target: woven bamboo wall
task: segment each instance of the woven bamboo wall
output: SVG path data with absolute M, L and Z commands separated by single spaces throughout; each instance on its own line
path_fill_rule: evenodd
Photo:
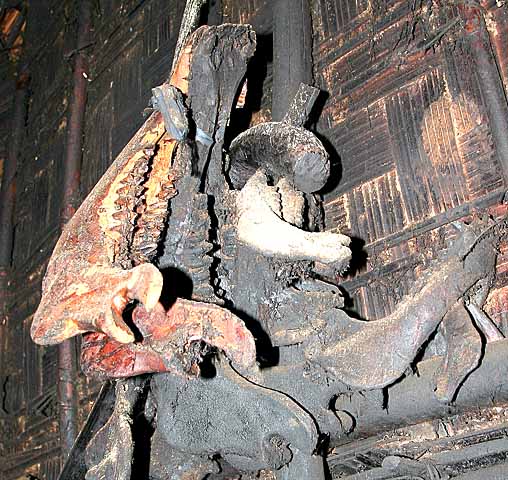
M 40 285 L 47 261 L 58 236 L 59 215 L 67 114 L 72 76 L 72 52 L 76 34 L 76 7 L 74 2 L 45 0 L 30 3 L 28 12 L 25 57 L 30 73 L 30 99 L 22 152 L 18 167 L 14 259 L 14 270 L 8 294 L 8 315 L 0 327 L 0 379 L 2 387 L 0 395 L 0 478 L 7 480 L 27 477 L 28 473 L 39 479 L 56 479 L 61 465 L 57 415 L 56 380 L 56 347 L 38 347 L 30 340 L 29 331 L 32 316 L 40 297 Z M 159 85 L 168 75 L 185 1 L 116 1 L 94 2 L 94 42 L 86 50 L 90 62 L 88 98 L 84 139 L 81 192 L 83 199 L 133 133 L 144 122 L 143 111 L 147 106 L 152 87 Z M 78 388 L 80 395 L 80 423 L 85 419 L 97 390 L 97 385 L 90 384 L 80 375 Z M 7 91 L 0 104 L 1 121 L 8 117 L 9 97 Z M 14 84 L 2 82 L 2 93 Z M 4 139 L 4 123 L 0 122 L 0 133 Z
M 458 23 L 426 51 L 424 47 L 459 13 L 453 8 L 434 16 L 424 9 L 411 8 L 419 2 L 392 0 L 310 0 L 314 33 L 313 57 L 315 83 L 329 94 L 316 129 L 326 141 L 335 163 L 334 176 L 324 196 L 327 229 L 338 229 L 355 237 L 357 261 L 349 276 L 339 279 L 351 298 L 351 308 L 364 318 L 375 319 L 388 314 L 428 262 L 445 246 L 453 231 L 449 223 L 485 208 L 498 217 L 505 214 L 503 198 L 507 186 L 492 133 L 482 85 L 472 64 L 472 53 Z M 67 111 L 70 92 L 72 50 L 76 32 L 75 4 L 71 1 L 42 0 L 30 2 L 27 22 L 25 58 L 31 74 L 30 99 L 22 156 L 19 163 L 15 234 L 14 273 L 8 292 L 8 315 L 0 326 L 0 478 L 7 480 L 23 478 L 29 473 L 41 479 L 55 480 L 61 463 L 57 422 L 56 379 L 56 350 L 34 346 L 28 334 L 31 316 L 38 303 L 40 284 L 49 255 L 57 238 Z M 153 86 L 160 84 L 168 74 L 184 0 L 103 0 L 94 3 L 94 43 L 87 48 L 90 64 L 81 193 L 88 192 L 140 124 Z M 267 42 L 270 38 L 271 14 L 267 0 L 222 0 L 220 21 L 253 23 Z M 508 7 L 485 1 L 487 24 L 499 67 L 501 83 L 508 92 Z M 508 334 L 508 265 L 504 247 L 499 264 L 497 282 L 488 302 L 488 310 Z M 0 82 L 0 164 L 8 144 L 11 84 Z M 267 62 L 263 92 L 252 122 L 270 120 L 271 64 Z M 79 381 L 81 422 L 85 418 L 97 387 L 81 377 Z

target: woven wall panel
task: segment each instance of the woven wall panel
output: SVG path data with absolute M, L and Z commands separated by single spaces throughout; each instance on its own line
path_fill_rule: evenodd
M 14 259 L 14 270 L 8 297 L 8 318 L 0 327 L 1 370 L 0 377 L 3 387 L 0 412 L 0 479 L 11 480 L 30 474 L 37 478 L 51 480 L 56 479 L 61 468 L 60 443 L 58 429 L 56 347 L 39 347 L 32 342 L 29 335 L 31 317 L 40 300 L 40 286 L 47 262 L 58 236 L 65 141 L 72 76 L 72 49 L 75 42 L 75 2 L 44 1 L 31 3 L 27 24 L 26 41 L 31 77 L 29 110 L 18 172 Z M 83 196 L 90 190 L 143 121 L 143 111 L 148 105 L 152 87 L 159 85 L 167 78 L 171 65 L 172 55 L 185 2 L 178 0 L 169 3 L 163 0 L 137 1 L 100 1 L 94 9 L 94 43 L 86 49 L 90 64 L 81 188 Z M 79 422 L 83 423 L 90 409 L 99 386 L 80 375 L 77 382 L 79 397 Z
M 497 206 L 502 198 L 505 184 L 490 127 L 490 122 L 469 45 L 459 30 L 428 51 L 420 49 L 429 39 L 429 32 L 458 13 L 454 9 L 447 10 L 448 17 L 439 21 L 437 13 L 426 25 L 424 13 L 410 8 L 412 3 L 396 1 L 378 2 L 314 0 L 313 5 L 313 24 L 317 30 L 314 46 L 315 78 L 329 96 L 318 126 L 320 132 L 330 143 L 336 162 L 340 164 L 331 187 L 325 194 L 326 228 L 346 232 L 354 237 L 357 259 L 350 273 L 341 281 L 351 297 L 352 307 L 362 318 L 375 319 L 390 313 L 431 259 L 436 258 L 453 236 L 453 230 L 446 226 L 450 221 L 466 217 L 474 211 Z M 499 35 L 504 35 L 504 17 L 497 16 Z M 503 267 L 500 263 L 498 278 L 503 281 Z

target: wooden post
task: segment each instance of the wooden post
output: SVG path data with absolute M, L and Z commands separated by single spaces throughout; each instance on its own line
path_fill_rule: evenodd
M 312 33 L 309 0 L 276 0 L 273 7 L 273 86 L 272 117 L 274 121 L 281 121 L 288 110 L 289 106 L 299 87 L 300 83 L 313 84 L 312 67 Z

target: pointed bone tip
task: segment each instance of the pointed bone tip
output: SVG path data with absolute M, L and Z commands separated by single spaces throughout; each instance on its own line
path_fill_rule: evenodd
M 142 264 L 133 269 L 127 284 L 127 288 L 134 299 L 140 301 L 145 307 L 147 311 L 151 311 L 157 304 L 160 298 L 163 286 L 163 277 L 161 272 L 152 264 Z
M 147 312 L 151 312 L 157 305 L 160 297 L 159 293 L 155 294 L 150 294 L 148 295 L 143 303 Z
M 154 281 L 147 290 L 143 303 L 145 307 L 148 312 L 152 312 L 157 306 L 162 306 L 159 302 L 162 293 L 163 285 L 162 275 L 160 275 L 160 281 Z
M 118 342 L 124 344 L 130 344 L 134 342 L 135 338 L 133 334 L 124 331 L 119 329 L 112 338 Z
M 107 321 L 102 325 L 101 325 L 99 330 L 114 340 L 122 344 L 129 344 L 134 342 L 135 338 L 134 334 L 130 331 L 126 325 L 125 326 L 117 325 L 114 321 Z

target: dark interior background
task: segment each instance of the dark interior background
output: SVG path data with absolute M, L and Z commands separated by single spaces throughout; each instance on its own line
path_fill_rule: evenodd
M 453 21 L 460 15 L 455 4 L 436 8 L 440 2 L 409 0 L 311 0 L 313 74 L 315 84 L 326 92 L 316 129 L 325 142 L 334 160 L 334 175 L 324 194 L 326 229 L 337 229 L 354 237 L 356 261 L 350 273 L 339 280 L 351 299 L 349 308 L 365 319 L 377 319 L 389 312 L 451 235 L 450 222 L 486 208 L 497 217 L 504 216 L 508 153 L 499 149 L 492 127 L 493 117 L 486 100 L 486 92 L 463 23 Z M 0 178 L 11 140 L 15 87 L 23 67 L 29 71 L 28 104 L 16 174 L 14 241 L 11 265 L 2 266 L 3 286 L 0 339 L 0 478 L 7 480 L 25 478 L 55 479 L 62 463 L 58 424 L 56 348 L 37 347 L 29 337 L 30 320 L 40 298 L 40 285 L 49 256 L 58 236 L 62 191 L 61 186 L 69 100 L 72 86 L 72 58 L 76 34 L 77 4 L 70 0 L 36 0 L 25 2 L 0 2 L 3 7 L 21 9 L 26 18 L 19 55 L 4 47 L 0 52 Z M 181 0 L 95 0 L 93 4 L 92 43 L 85 48 L 90 62 L 80 197 L 84 197 L 140 125 L 153 88 L 167 78 L 185 1 Z M 252 123 L 269 120 L 272 84 L 271 49 L 272 14 L 269 0 L 221 0 L 213 2 L 208 21 L 253 23 L 260 36 L 262 96 L 260 86 L 252 86 Z M 508 7 L 488 0 L 481 2 L 498 70 L 497 87 L 505 96 L 508 91 Z M 508 333 L 507 259 L 504 247 L 499 260 L 497 279 L 485 308 L 504 333 Z M 85 419 L 99 387 L 80 375 L 78 387 L 80 424 Z

